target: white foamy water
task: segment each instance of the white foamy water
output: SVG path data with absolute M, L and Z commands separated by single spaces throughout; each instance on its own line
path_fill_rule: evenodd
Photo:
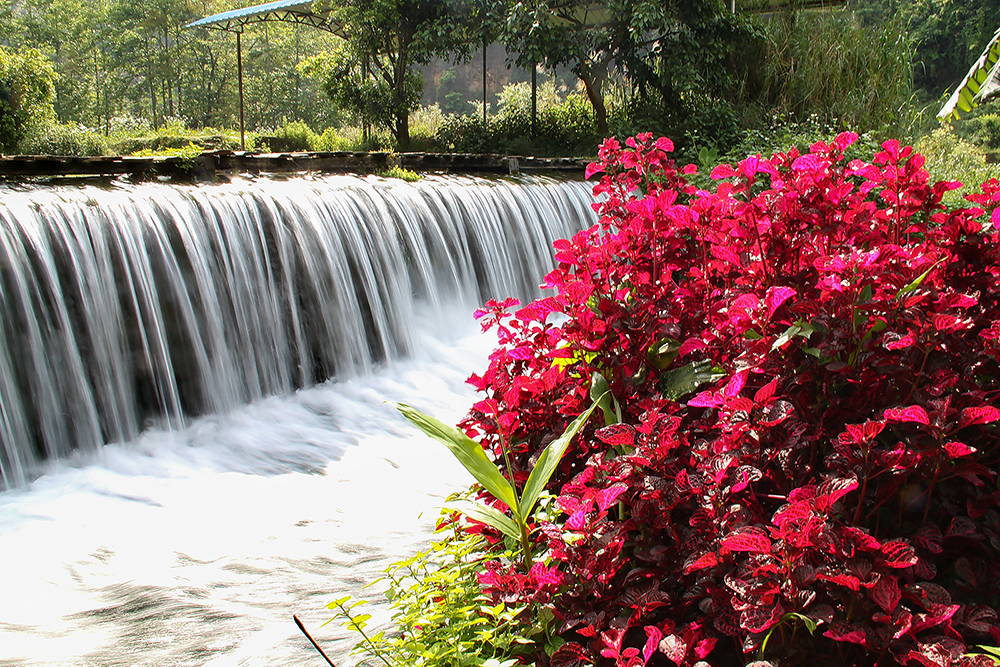
M 474 392 L 463 382 L 471 371 L 483 368 L 493 337 L 479 333 L 470 316 L 456 317 L 451 335 L 421 327 L 422 358 L 389 364 L 368 377 L 324 384 L 285 398 L 268 398 L 225 415 L 200 418 L 181 431 L 149 431 L 134 443 L 107 446 L 89 459 L 57 464 L 27 488 L 0 496 L 0 665 L 156 665 L 267 666 L 324 664 L 292 622 L 295 612 L 339 665 L 347 664 L 346 654 L 354 640 L 338 623 L 318 627 L 332 616 L 324 604 L 343 594 L 365 595 L 361 589 L 388 564 L 415 551 L 428 538 L 443 498 L 472 481 L 444 447 L 420 434 L 395 411 L 394 402 L 406 401 L 453 424 L 466 412 Z
M 412 185 L 373 178 L 333 177 L 238 181 L 224 186 L 0 187 L 0 490 L 0 581 L 0 667 L 266 666 L 324 664 L 291 621 L 296 613 L 342 667 L 355 640 L 338 622 L 319 628 L 333 614 L 324 605 L 348 593 L 356 596 L 390 564 L 411 554 L 428 540 L 442 500 L 472 481 L 443 446 L 423 436 L 395 411 L 399 400 L 455 424 L 474 400 L 466 376 L 484 368 L 495 338 L 479 333 L 470 313 L 487 298 L 532 297 L 552 261 L 552 242 L 594 223 L 589 185 L 543 178 L 493 179 L 437 176 Z

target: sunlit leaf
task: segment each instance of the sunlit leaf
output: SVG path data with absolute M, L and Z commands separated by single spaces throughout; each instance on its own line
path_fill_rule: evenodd
M 520 532 L 517 522 L 495 508 L 487 505 L 466 500 L 453 500 L 444 505 L 445 509 L 457 511 L 494 528 L 515 540 L 520 540 Z
M 587 422 L 594 410 L 598 406 L 602 396 L 583 413 L 573 420 L 560 437 L 550 443 L 540 455 L 525 484 L 519 510 L 521 516 L 527 518 L 545 487 L 554 472 L 572 440 Z
M 429 436 L 443 443 L 455 456 L 459 461 L 488 492 L 506 504 L 514 511 L 518 511 L 518 504 L 515 491 L 496 466 L 486 455 L 481 445 L 470 438 L 457 428 L 447 425 L 432 417 L 425 415 L 405 404 L 398 404 L 397 408 L 405 417 Z

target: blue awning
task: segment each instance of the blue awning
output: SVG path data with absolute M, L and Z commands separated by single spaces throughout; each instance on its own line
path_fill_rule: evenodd
M 277 1 L 224 12 L 203 18 L 187 24 L 185 28 L 207 27 L 240 33 L 247 24 L 269 21 L 278 21 L 304 24 L 331 32 L 337 33 L 340 26 L 329 23 L 327 12 L 315 14 L 312 10 L 312 0 L 277 0 Z

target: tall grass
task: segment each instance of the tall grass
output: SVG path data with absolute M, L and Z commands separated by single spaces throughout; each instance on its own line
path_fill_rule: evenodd
M 860 132 L 877 131 L 896 136 L 911 133 L 916 114 L 912 101 L 912 61 L 914 46 L 904 27 L 895 21 L 879 28 L 863 27 L 852 11 L 843 9 L 824 11 L 804 11 L 774 15 L 765 25 L 767 38 L 762 66 L 764 70 L 757 96 L 760 104 L 798 121 L 813 117 L 826 124 Z

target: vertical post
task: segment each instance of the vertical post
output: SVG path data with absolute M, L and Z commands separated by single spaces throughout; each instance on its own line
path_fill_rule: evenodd
M 536 138 L 537 99 L 537 64 L 533 64 L 531 74 L 531 137 Z
M 245 150 L 245 130 L 244 107 L 243 76 L 242 61 L 241 30 L 236 33 L 237 37 L 238 75 L 239 103 L 240 128 L 241 144 L 241 150 Z
M 483 69 L 482 73 L 483 79 L 483 123 L 486 124 L 487 118 L 487 53 L 486 55 L 487 42 L 484 35 L 483 42 Z

